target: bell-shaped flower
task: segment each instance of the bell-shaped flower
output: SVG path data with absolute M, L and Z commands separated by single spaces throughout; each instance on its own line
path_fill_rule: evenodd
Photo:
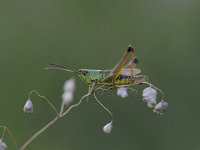
M 121 98 L 125 98 L 129 96 L 128 95 L 127 88 L 125 87 L 119 87 L 117 90 L 117 95 L 121 97 Z
M 33 104 L 31 100 L 29 99 L 28 99 L 25 104 L 23 109 L 24 113 L 31 114 L 33 113 Z
M 1 140 L 3 139 L 0 139 L 0 150 L 6 150 L 7 149 L 7 145 L 5 144 L 6 143 Z
M 148 87 L 143 90 L 143 95 L 142 93 L 143 98 L 147 98 L 148 100 L 148 97 L 153 97 L 151 98 L 155 97 L 155 99 L 157 95 L 157 91 L 151 87 Z
M 103 128 L 104 133 L 108 133 L 107 134 L 111 133 L 113 127 L 112 122 L 112 120 L 110 123 L 106 124 Z
M 142 94 L 144 102 L 147 102 L 148 106 L 151 108 L 155 107 L 156 103 L 157 91 L 151 87 L 148 87 L 143 90 L 143 94 Z
M 162 101 L 158 103 L 155 107 L 153 111 L 154 112 L 161 115 L 167 110 L 168 104 L 168 103 L 163 100 Z

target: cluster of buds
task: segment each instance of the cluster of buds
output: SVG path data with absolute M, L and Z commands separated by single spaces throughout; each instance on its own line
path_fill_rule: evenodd
M 143 99 L 143 101 L 148 104 L 146 105 L 150 108 L 153 108 L 153 112 L 157 114 L 162 114 L 167 110 L 168 104 L 168 103 L 163 100 L 161 100 L 158 104 L 156 99 L 157 97 L 157 90 L 155 89 L 151 86 L 149 87 L 148 87 L 143 90 L 143 95 L 142 93 Z M 118 87 L 117 90 L 117 95 L 121 97 L 121 98 L 125 98 L 128 97 L 128 91 L 127 87 L 125 87 L 121 86 L 123 87 Z M 157 88 L 161 93 L 162 94 L 162 91 Z
M 161 100 L 158 104 L 156 100 L 157 96 L 157 92 L 154 88 L 150 87 L 148 87 L 144 89 L 143 92 L 142 97 L 143 95 L 143 101 L 147 103 L 147 105 L 149 108 L 153 108 L 153 112 L 158 114 L 162 114 L 161 115 L 167 110 L 168 104 L 168 103 L 163 100 Z
M 72 79 L 67 80 L 65 83 L 63 88 L 64 92 L 62 95 L 62 100 L 64 105 L 65 104 L 67 106 L 68 106 L 72 103 L 74 98 L 75 85 L 75 81 L 72 77 Z

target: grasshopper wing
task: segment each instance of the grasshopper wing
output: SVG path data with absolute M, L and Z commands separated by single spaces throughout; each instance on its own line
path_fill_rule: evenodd
M 137 61 L 137 63 L 134 63 L 133 65 L 132 60 L 123 68 L 121 74 L 126 75 L 136 75 L 142 72 L 141 71 L 139 68 L 136 68 L 136 64 L 138 63 L 138 60 L 137 58 L 134 58 L 134 62 Z
M 132 68 L 134 69 L 129 68 L 126 68 L 122 69 L 122 70 L 121 74 L 124 75 L 129 76 L 133 76 L 138 74 L 142 72 L 141 71 L 139 68 Z

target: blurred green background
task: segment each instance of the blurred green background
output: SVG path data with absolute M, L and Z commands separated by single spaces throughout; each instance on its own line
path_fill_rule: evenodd
M 121 57 L 128 44 L 134 45 L 140 62 L 139 66 L 145 74 L 149 76 L 151 82 L 164 91 L 166 100 L 169 104 L 169 108 L 166 114 L 162 116 L 156 115 L 142 101 L 142 92 L 144 86 L 134 87 L 139 90 L 138 94 L 130 94 L 128 98 L 122 99 L 112 92 L 108 92 L 103 95 L 98 94 L 98 99 L 114 113 L 114 127 L 112 133 L 108 135 L 103 133 L 102 128 L 109 120 L 109 116 L 92 98 L 75 109 L 67 116 L 55 124 L 29 146 L 27 150 L 41 150 L 45 149 L 52 150 L 59 149 L 80 150 L 131 150 L 135 149 L 144 150 L 168 150 L 177 149 L 186 150 L 190 149 L 195 150 L 200 150 L 200 121 L 199 117 L 200 111 L 199 83 L 200 71 L 199 66 L 200 62 L 199 58 L 200 22 L 200 0 L 148 0 L 144 1 L 136 0 L 94 1 L 90 0 L 22 0 L 15 1 L 8 0 L 0 0 L 0 66 L 1 70 L 0 77 L 0 124 L 9 126 L 20 145 L 31 135 L 54 117 L 54 113 L 45 102 L 35 95 L 31 97 L 34 103 L 34 115 L 30 116 L 26 115 L 21 111 L 31 89 L 35 89 L 47 97 L 59 108 L 60 106 L 63 85 L 66 80 L 73 76 L 76 78 L 77 89 L 75 95 L 76 101 L 87 92 L 87 86 L 77 77 L 73 74 L 57 71 L 49 71 L 42 69 L 52 62 L 63 64 L 76 69 L 81 68 L 107 69 L 113 67 Z M 7 133 L 5 139 L 9 149 L 15 149 Z

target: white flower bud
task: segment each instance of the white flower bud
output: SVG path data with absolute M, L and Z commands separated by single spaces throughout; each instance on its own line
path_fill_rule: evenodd
M 152 100 L 147 101 L 147 106 L 150 108 L 154 108 L 155 107 L 157 103 L 155 99 L 150 99 Z
M 117 95 L 122 97 L 123 98 L 129 97 L 128 96 L 127 88 L 125 87 L 119 87 L 117 90 Z
M 147 106 L 150 108 L 154 108 L 156 105 L 157 104 L 156 99 L 157 95 L 157 91 L 151 87 L 148 87 L 144 89 L 143 92 L 142 97 L 143 95 L 143 101 L 146 102 L 147 102 Z
M 143 101 L 149 103 L 147 102 L 156 101 L 156 97 L 158 96 L 155 95 L 149 95 L 145 97 L 143 97 Z
M 124 98 L 128 97 L 128 92 L 127 91 L 123 91 L 121 94 L 121 98 Z
M 112 120 L 110 123 L 106 124 L 103 128 L 104 133 L 108 133 L 107 134 L 111 133 L 113 125 L 112 127 Z
M 33 104 L 31 100 L 29 99 L 28 99 L 25 104 L 23 109 L 24 113 L 31 114 L 33 113 Z
M 157 96 L 157 91 L 151 87 L 148 87 L 144 89 L 143 92 L 142 96 L 145 97 L 150 96 L 148 95 L 153 95 Z
M 63 90 L 66 91 L 70 91 L 74 92 L 75 88 L 75 80 L 73 78 L 68 80 L 64 83 L 64 87 Z
M 162 101 L 158 103 L 155 107 L 153 111 L 154 112 L 161 115 L 167 110 L 168 104 L 168 103 L 162 100 Z
M 5 144 L 6 143 L 1 140 L 3 139 L 0 139 L 0 150 L 6 150 L 7 149 L 7 145 Z
M 68 91 L 67 93 L 67 91 L 63 93 L 62 98 L 63 103 L 68 106 L 69 105 L 73 102 L 73 96 L 74 98 L 73 93 L 74 92 Z

